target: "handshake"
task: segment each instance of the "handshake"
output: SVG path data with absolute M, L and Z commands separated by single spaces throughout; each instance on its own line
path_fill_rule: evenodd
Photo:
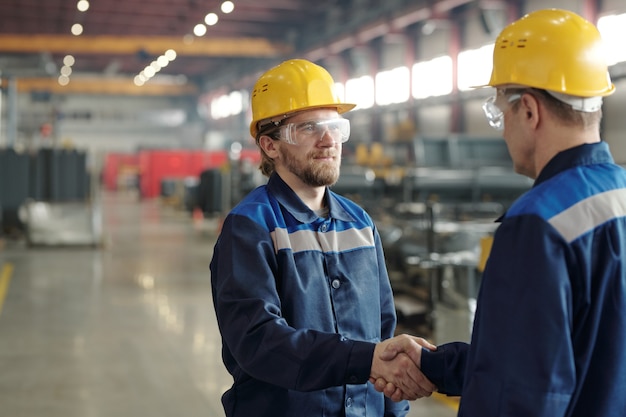
M 394 401 L 411 400 L 429 396 L 437 389 L 421 371 L 421 360 L 422 346 L 432 351 L 438 348 L 422 338 L 411 336 L 403 334 L 384 341 L 376 345 L 372 362 L 370 381 L 378 392 L 382 393 Z

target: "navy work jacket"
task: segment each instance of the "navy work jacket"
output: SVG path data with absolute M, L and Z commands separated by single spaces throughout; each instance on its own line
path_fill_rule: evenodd
M 503 217 L 494 237 L 493 247 L 481 283 L 471 345 L 455 343 L 442 346 L 435 352 L 423 352 L 422 370 L 444 393 L 462 394 L 459 416 L 470 417 L 621 417 L 626 416 L 626 170 L 614 163 L 606 142 L 578 146 L 559 153 L 543 169 L 532 188 L 515 202 Z
M 225 366 L 235 379 L 232 387 L 222 396 L 226 417 L 276 417 L 403 416 L 408 410 L 408 402 L 393 403 L 377 392 L 368 381 L 375 343 L 393 336 L 396 320 L 392 294 L 379 235 L 371 219 L 359 206 L 327 189 L 325 198 L 329 208 L 329 217 L 321 218 L 308 208 L 277 174 L 273 174 L 267 184 L 254 190 L 239 203 L 226 218 L 211 261 L 211 276 L 214 304 L 223 343 L 222 355 Z

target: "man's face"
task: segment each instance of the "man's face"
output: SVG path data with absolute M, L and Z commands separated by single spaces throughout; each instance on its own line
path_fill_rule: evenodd
M 502 133 L 512 160 L 514 171 L 519 174 L 535 179 L 537 174 L 535 164 L 536 142 L 536 137 L 527 115 L 529 111 L 527 106 L 531 103 L 539 103 L 539 101 L 533 93 L 529 89 L 519 93 L 502 97 L 502 102 L 501 106 L 505 109 L 503 114 L 504 128 Z
M 319 134 L 305 140 L 300 140 L 297 145 L 291 144 L 281 141 L 278 150 L 280 157 L 276 160 L 277 168 L 281 166 L 299 179 L 306 185 L 314 187 L 328 186 L 332 185 L 338 180 L 340 172 L 342 142 L 334 139 L 327 130 L 323 130 Z M 331 109 L 317 109 L 300 113 L 286 120 L 284 124 L 291 123 L 300 124 L 300 123 L 320 121 L 335 119 L 339 117 L 338 113 Z M 296 130 L 295 134 L 301 139 L 308 134 Z
M 519 102 L 528 91 L 517 87 L 514 91 L 498 88 L 495 96 L 487 100 L 483 106 L 483 109 L 491 126 L 501 131 L 511 157 L 513 162 L 515 172 L 533 178 L 533 164 L 534 142 L 528 135 L 524 123 L 524 112 L 519 110 Z

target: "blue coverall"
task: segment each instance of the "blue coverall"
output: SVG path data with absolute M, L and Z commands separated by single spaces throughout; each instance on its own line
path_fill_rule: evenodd
M 243 199 L 226 218 L 215 248 L 211 266 L 213 300 L 223 343 L 222 355 L 225 366 L 234 378 L 233 386 L 222 396 L 226 417 L 274 417 L 405 416 L 408 410 L 408 402 L 394 403 L 376 391 L 368 381 L 375 343 L 393 336 L 396 320 L 392 294 L 384 259 L 380 238 L 372 220 L 359 206 L 327 189 L 325 196 L 330 216 L 321 218 L 306 206 L 277 174 L 273 174 L 266 186 L 259 187 Z
M 445 394 L 462 395 L 459 417 L 626 417 L 626 170 L 614 163 L 606 142 L 583 145 L 560 152 L 543 169 L 531 189 L 517 200 L 503 217 L 494 237 L 493 247 L 485 269 L 478 298 L 471 344 L 454 343 L 441 346 L 434 352 L 423 351 L 422 370 Z

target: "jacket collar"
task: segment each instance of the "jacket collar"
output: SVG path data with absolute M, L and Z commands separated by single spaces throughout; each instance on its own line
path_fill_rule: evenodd
M 534 187 L 542 183 L 555 176 L 561 172 L 574 167 L 593 164 L 610 163 L 615 163 L 610 153 L 608 144 L 604 142 L 588 144 L 580 145 L 560 152 L 552 158 L 542 170 L 536 180 L 533 186 Z
M 268 180 L 267 186 L 269 191 L 276 199 L 294 218 L 303 223 L 311 223 L 315 221 L 319 218 L 317 214 L 302 202 L 295 192 L 289 187 L 277 173 L 273 173 Z M 326 187 L 324 198 L 329 207 L 329 216 L 334 219 L 351 222 L 355 220 L 343 207 L 339 201 L 336 194 Z
M 608 144 L 604 142 L 585 144 L 564 150 L 558 153 L 546 164 L 533 184 L 533 188 L 566 170 L 574 167 L 593 164 L 606 163 L 613 163 L 614 161 L 610 153 Z M 501 222 L 506 216 L 505 212 L 494 222 Z

